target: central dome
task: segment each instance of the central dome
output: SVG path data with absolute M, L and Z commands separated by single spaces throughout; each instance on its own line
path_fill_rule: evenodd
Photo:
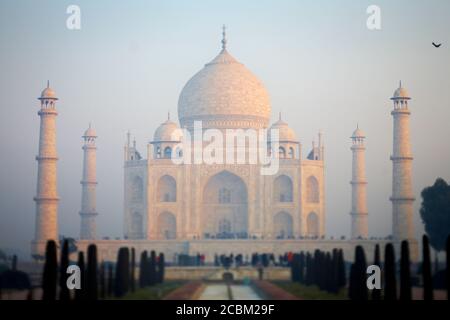
M 202 121 L 203 128 L 264 128 L 268 127 L 271 111 L 269 95 L 263 85 L 255 75 L 242 64 L 229 54 L 225 47 L 226 41 L 224 37 L 222 51 L 209 63 L 186 83 L 179 97 L 178 106 L 178 116 L 182 127 L 192 128 L 194 121 Z

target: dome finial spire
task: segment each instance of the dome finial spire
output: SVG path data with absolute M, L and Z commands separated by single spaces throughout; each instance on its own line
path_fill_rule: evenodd
M 49 80 L 47 80 L 47 88 L 49 88 Z
M 168 111 L 168 115 L 167 120 L 170 120 L 170 111 Z
M 279 113 L 279 119 L 281 122 L 282 119 L 281 114 L 281 110 Z
M 225 23 L 222 27 L 222 49 L 225 50 L 226 50 L 227 39 L 226 38 L 226 28 Z
M 402 88 L 402 81 L 400 79 L 399 84 L 399 88 Z

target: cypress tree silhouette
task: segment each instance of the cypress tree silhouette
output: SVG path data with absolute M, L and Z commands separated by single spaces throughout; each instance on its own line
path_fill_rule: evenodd
M 356 300 L 355 283 L 356 285 L 355 272 L 355 263 L 352 263 L 350 267 L 349 279 L 348 294 L 348 298 L 352 300 Z
M 312 284 L 317 285 L 319 285 L 321 269 L 321 254 L 320 250 L 315 250 L 314 255 L 312 262 Z
M 385 248 L 385 266 L 384 264 L 385 271 L 384 300 L 397 300 L 397 293 L 396 276 L 395 257 L 394 248 L 392 244 L 388 243 Z
M 106 276 L 105 263 L 103 260 L 102 263 L 100 265 L 100 299 L 104 300 L 106 297 Z
M 308 252 L 307 251 L 306 258 L 306 267 L 305 274 L 306 272 L 305 279 L 305 283 L 308 287 L 309 286 L 312 284 L 312 261 L 311 254 Z
M 346 271 L 344 258 L 343 251 L 344 250 L 340 249 L 338 251 L 338 287 L 339 289 L 346 286 L 347 282 L 346 275 Z
M 158 281 L 159 283 L 163 283 L 164 282 L 165 268 L 165 262 L 164 253 L 160 253 L 159 255 L 158 262 Z
M 78 254 L 78 259 L 77 264 L 80 270 L 80 278 L 81 288 L 76 290 L 75 291 L 75 300 L 85 300 L 86 298 L 86 291 L 87 289 L 85 285 L 86 283 L 85 274 L 85 270 L 84 253 L 80 251 Z
M 131 250 L 131 263 L 130 280 L 130 286 L 131 292 L 134 292 L 135 290 L 135 250 L 133 247 Z
M 55 241 L 49 240 L 46 245 L 45 262 L 43 273 L 43 280 L 42 284 L 43 294 L 43 300 L 56 300 L 57 274 L 57 249 Z
M 325 291 L 330 292 L 332 291 L 332 280 L 333 274 L 332 276 L 333 270 L 331 256 L 330 252 L 327 252 L 327 253 L 323 255 L 324 262 L 322 266 L 323 274 L 323 290 L 327 290 Z
M 139 284 L 140 288 L 144 288 L 147 284 L 147 277 L 148 267 L 147 269 L 148 264 L 147 259 L 148 259 L 147 255 L 147 251 L 143 251 L 141 254 L 140 262 L 139 279 Z
M 152 250 L 150 256 L 149 276 L 149 285 L 154 285 L 156 282 L 157 277 L 156 272 L 156 254 L 154 250 Z
M 329 292 L 336 294 L 339 290 L 338 280 L 339 264 L 339 260 L 338 256 L 339 254 L 337 249 L 333 249 L 332 254 L 330 265 L 330 271 L 329 269 L 330 274 L 329 283 Z
M 350 282 L 351 282 L 350 286 L 351 290 L 349 290 L 349 298 L 352 300 L 368 300 L 368 294 L 366 280 L 366 271 L 367 267 L 365 255 L 363 247 L 358 245 L 355 249 L 355 261 L 352 266 L 351 273 Z
M 302 251 L 299 256 L 299 282 L 303 284 L 305 283 L 305 255 L 303 251 Z
M 60 300 L 65 301 L 67 301 L 71 299 L 69 290 L 67 286 L 67 280 L 68 278 L 67 269 L 69 266 L 69 244 L 67 239 L 66 238 L 63 242 L 62 250 L 61 251 L 60 265 L 60 269 L 59 288 L 60 286 L 59 296 Z
M 98 300 L 98 288 L 97 265 L 97 248 L 95 244 L 88 245 L 88 257 L 86 277 L 87 297 L 88 300 Z
M 299 255 L 296 253 L 294 253 L 292 257 L 291 266 L 290 264 L 291 270 L 291 281 L 294 282 L 299 282 L 299 271 L 298 273 L 299 265 Z
M 374 258 L 374 262 L 373 264 L 381 268 L 380 245 L 379 247 L 379 244 L 376 244 L 375 249 Z M 378 301 L 381 300 L 381 289 L 373 289 L 372 292 L 372 300 Z
M 447 299 L 450 300 L 450 234 L 447 238 L 446 245 L 446 281 L 447 295 Z
M 431 269 L 430 251 L 429 244 L 429 240 L 427 235 L 423 235 L 422 241 L 423 259 L 422 266 L 423 288 L 423 296 L 424 300 L 433 300 L 432 274 Z
M 403 240 L 401 244 L 401 250 L 400 273 L 400 295 L 399 300 L 412 300 L 412 292 L 410 271 L 410 267 L 409 246 L 408 241 Z
M 130 277 L 129 272 L 129 249 L 124 247 L 119 249 L 118 255 L 118 259 L 116 267 L 116 273 L 115 280 L 114 293 L 116 297 L 121 297 L 125 295 L 129 290 L 129 281 Z
M 326 274 L 325 276 L 326 260 L 326 255 L 323 251 L 319 251 L 318 262 L 316 265 L 316 282 L 320 290 L 325 290 Z
M 114 290 L 114 282 L 113 267 L 112 263 L 109 263 L 108 266 L 108 279 L 107 292 L 107 296 L 109 297 L 113 296 Z

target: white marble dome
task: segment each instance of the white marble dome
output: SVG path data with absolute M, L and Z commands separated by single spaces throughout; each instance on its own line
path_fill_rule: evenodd
M 280 119 L 271 126 L 271 129 L 278 129 L 279 135 L 279 141 L 282 142 L 298 142 L 296 135 L 293 129 L 289 127 L 289 125 L 284 121 Z M 268 135 L 269 141 L 270 139 L 270 132 L 269 130 Z
M 259 79 L 249 70 L 228 53 L 225 47 L 216 57 L 186 83 L 179 97 L 178 106 L 178 116 L 182 127 L 192 127 L 194 121 L 202 121 L 203 128 L 264 128 L 268 126 L 271 112 L 270 101 L 268 93 Z
M 163 142 L 176 141 L 180 141 L 181 132 L 177 124 L 169 119 L 168 119 L 157 128 L 154 134 L 154 136 L 153 140 L 156 141 Z

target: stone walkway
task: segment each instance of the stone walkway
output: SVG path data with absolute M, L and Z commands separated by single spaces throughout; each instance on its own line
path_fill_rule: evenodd
M 198 300 L 229 300 L 229 294 L 228 289 L 226 284 L 221 283 L 221 284 L 207 284 L 204 290 L 199 297 Z M 261 300 L 261 298 L 250 286 L 244 285 L 231 285 L 231 294 L 234 300 Z

